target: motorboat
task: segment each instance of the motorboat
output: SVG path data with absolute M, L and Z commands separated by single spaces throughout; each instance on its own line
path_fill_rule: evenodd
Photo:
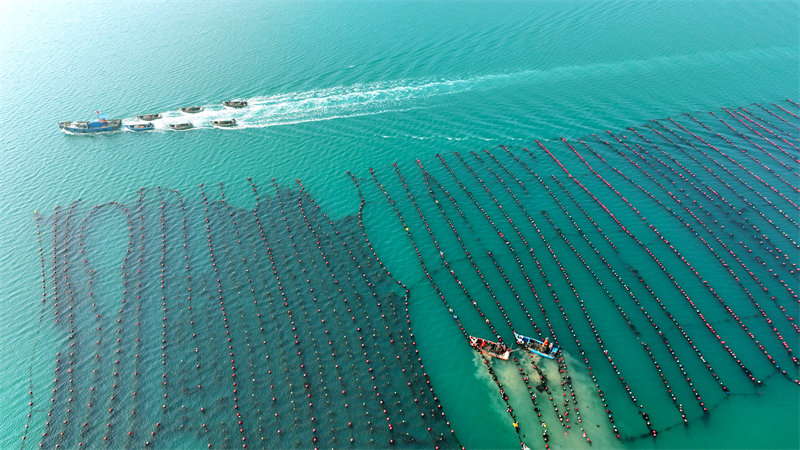
M 125 128 L 132 131 L 148 131 L 156 129 L 153 123 L 135 123 L 133 124 L 125 124 Z
M 169 128 L 173 130 L 184 130 L 188 129 L 193 128 L 193 124 L 189 122 L 184 122 L 186 123 L 182 123 L 168 124 Z
M 136 118 L 140 120 L 149 121 L 158 119 L 162 118 L 162 117 L 161 113 L 158 113 L 154 114 L 149 114 L 136 116 Z
M 202 106 L 193 106 L 191 107 L 187 107 L 179 108 L 179 112 L 180 111 L 184 113 L 198 113 L 204 110 Z
M 213 120 L 210 122 L 212 126 L 219 127 L 232 127 L 236 125 L 236 120 L 234 119 L 224 119 L 222 120 Z
M 247 101 L 236 101 L 230 100 L 232 101 L 226 101 L 222 102 L 223 106 L 229 107 L 232 108 L 243 108 L 247 106 L 249 106 L 248 105 Z

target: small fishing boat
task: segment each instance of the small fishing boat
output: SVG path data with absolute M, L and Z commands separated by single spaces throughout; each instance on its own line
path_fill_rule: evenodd
M 187 123 L 180 123 L 170 124 L 168 125 L 170 129 L 175 130 L 184 130 L 188 129 L 193 128 L 193 124 L 189 122 L 185 122 Z
M 480 338 L 470 336 L 469 338 L 471 346 L 478 351 L 503 360 L 508 360 L 511 352 L 511 350 L 503 344 L 497 343 Z
M 226 119 L 224 120 L 213 120 L 210 122 L 212 126 L 219 127 L 232 127 L 236 125 L 236 120 L 234 119 Z
M 142 120 L 149 121 L 159 119 L 162 117 L 161 113 L 157 113 L 155 114 L 149 114 L 136 116 L 137 119 Z
M 125 124 L 125 128 L 132 131 L 148 131 L 156 129 L 153 123 L 136 123 L 134 124 Z
M 193 106 L 191 107 L 187 107 L 179 108 L 179 112 L 180 111 L 184 113 L 198 113 L 204 110 L 202 106 Z
M 221 103 L 226 107 L 235 108 L 243 108 L 249 105 L 246 101 L 225 101 Z
M 530 351 L 531 352 L 549 359 L 554 359 L 554 357 L 558 351 L 558 347 L 553 347 L 548 338 L 544 339 L 547 343 L 536 339 L 521 335 L 515 332 L 514 333 L 517 344 L 522 348 Z
M 88 133 L 109 132 L 119 130 L 122 124 L 121 119 L 108 119 L 107 114 L 97 116 L 99 117 L 91 121 L 65 121 L 59 122 L 59 127 L 63 130 L 74 133 Z

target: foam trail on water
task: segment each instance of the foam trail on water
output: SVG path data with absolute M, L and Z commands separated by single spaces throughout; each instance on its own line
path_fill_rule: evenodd
M 408 79 L 341 86 L 313 90 L 247 98 L 248 106 L 241 109 L 226 108 L 219 103 L 202 105 L 205 110 L 196 114 L 185 114 L 175 110 L 162 112 L 162 119 L 153 121 L 157 130 L 169 130 L 168 124 L 192 122 L 195 128 L 212 128 L 210 120 L 236 119 L 237 125 L 231 129 L 267 127 L 412 110 L 431 106 L 437 98 L 478 90 L 482 91 L 523 84 L 549 83 L 608 75 L 616 76 L 651 72 L 667 69 L 679 70 L 722 63 L 729 61 L 769 60 L 779 58 L 796 58 L 796 47 L 774 47 L 730 52 L 709 52 L 602 63 L 566 66 L 476 76 L 457 79 Z M 138 122 L 136 118 L 127 118 L 123 123 Z

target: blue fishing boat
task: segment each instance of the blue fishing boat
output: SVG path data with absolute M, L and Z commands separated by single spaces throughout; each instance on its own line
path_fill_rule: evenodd
M 97 116 L 99 117 L 91 121 L 65 121 L 59 122 L 60 129 L 74 133 L 90 133 L 109 132 L 119 130 L 122 124 L 121 119 L 108 119 L 107 114 L 99 115 Z
M 521 335 L 515 332 L 514 334 L 517 343 L 519 347 L 546 358 L 553 360 L 558 351 L 558 348 L 553 346 L 552 341 L 551 343 L 547 337 L 544 342 L 536 339 Z
M 153 123 L 136 123 L 134 124 L 125 124 L 125 128 L 126 128 L 131 131 L 148 131 L 156 129 Z

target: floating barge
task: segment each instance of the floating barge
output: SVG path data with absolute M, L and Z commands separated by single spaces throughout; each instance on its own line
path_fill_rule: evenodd
M 511 350 L 503 344 L 497 343 L 473 336 L 469 336 L 471 346 L 480 352 L 502 360 L 508 360 L 511 353 Z
M 539 340 L 515 333 L 514 333 L 517 344 L 522 348 L 528 350 L 533 353 L 549 359 L 554 359 L 554 357 L 558 351 L 558 347 L 553 347 L 551 343 L 546 344 Z

